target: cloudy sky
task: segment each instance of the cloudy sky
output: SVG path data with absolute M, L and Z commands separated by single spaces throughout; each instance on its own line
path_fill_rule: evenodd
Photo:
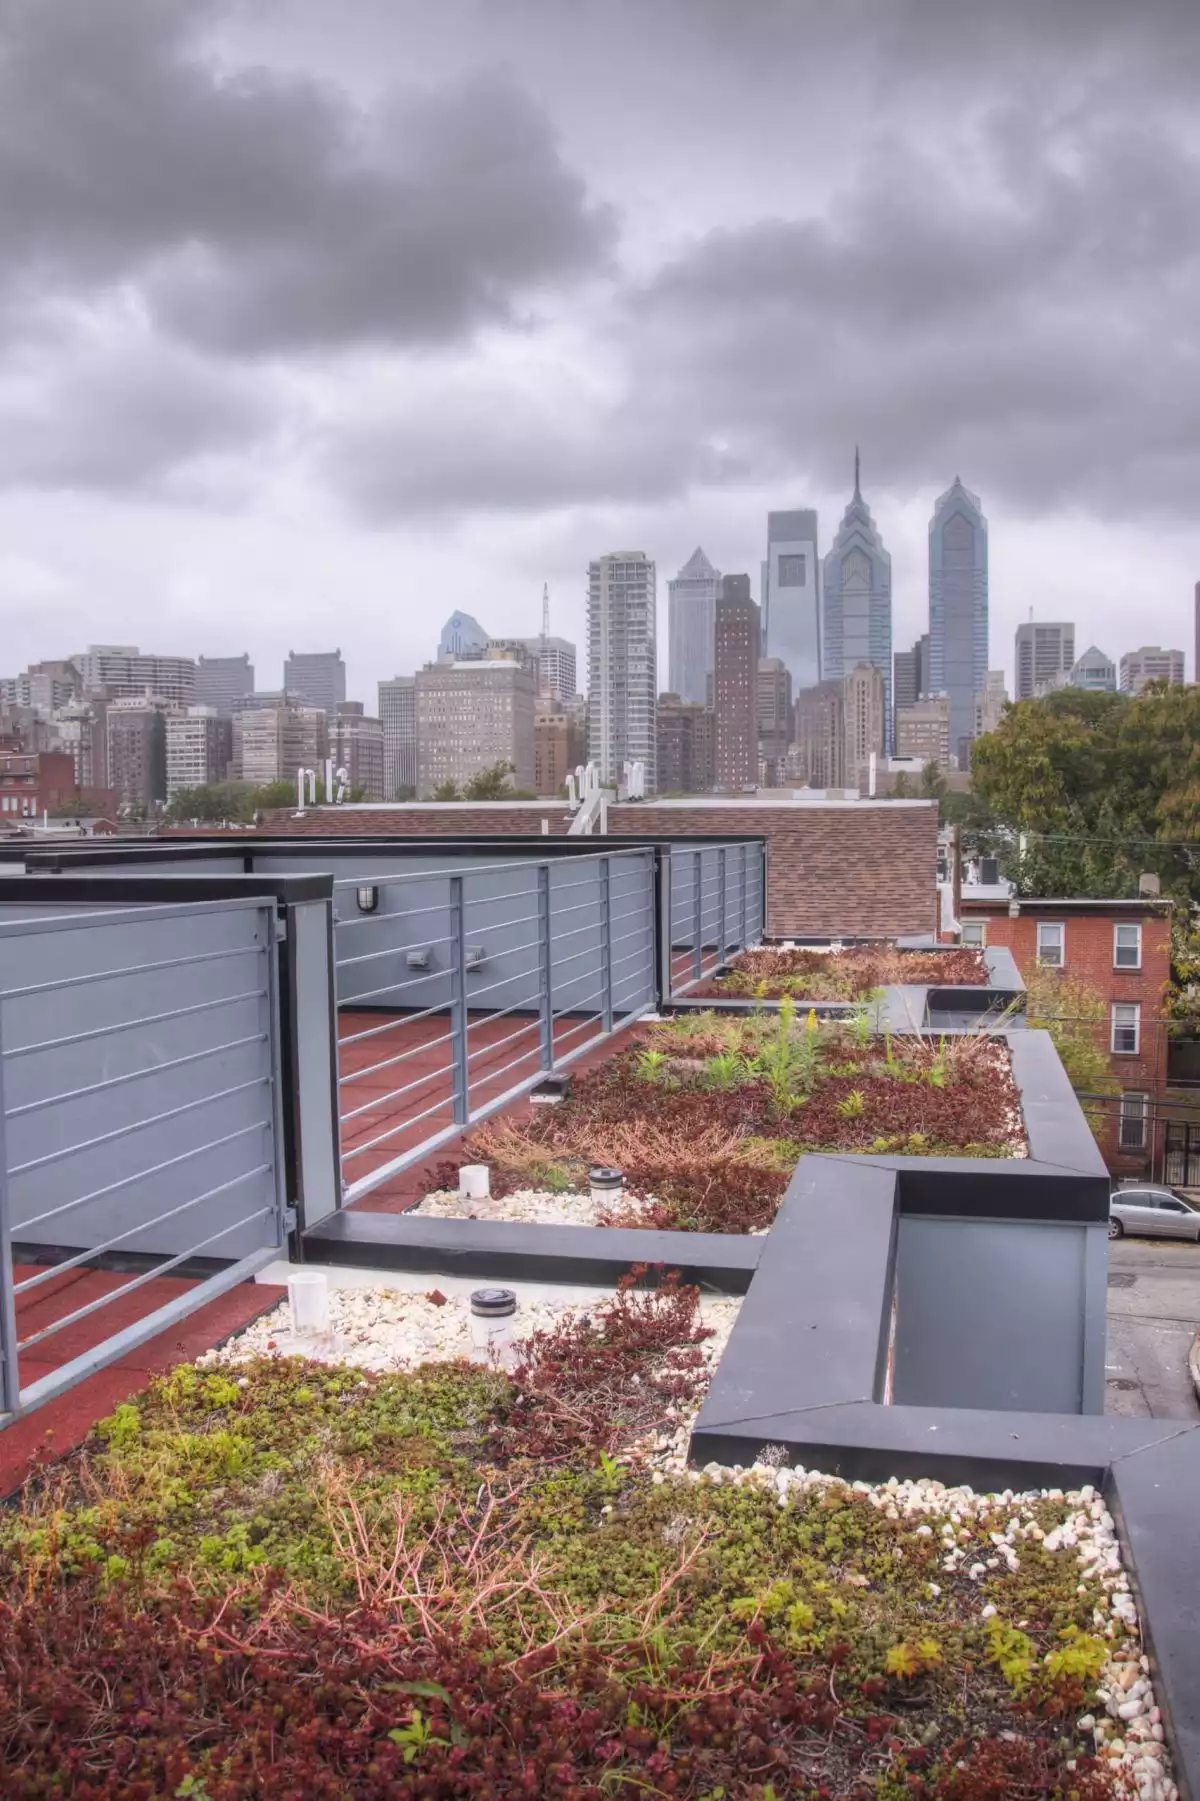
M 862 444 L 864 488 L 893 556 L 897 647 L 924 628 L 927 515 L 956 472 L 983 497 L 991 528 L 991 662 L 1009 669 L 1019 619 L 1067 617 L 1111 654 L 1150 640 L 1192 650 L 1191 589 L 1200 569 L 1200 4 L 1187 0 L 437 0 L 0 0 L 0 674 L 99 639 L 176 652 L 252 652 L 261 687 L 277 685 L 286 649 L 341 646 L 355 697 L 431 655 L 442 618 L 461 605 L 497 634 L 538 630 L 542 581 L 550 582 L 555 630 L 579 637 L 588 556 L 634 546 L 657 558 L 660 588 L 699 541 L 722 569 L 758 572 L 769 506 L 817 505 L 825 548 L 848 496 L 855 442 Z

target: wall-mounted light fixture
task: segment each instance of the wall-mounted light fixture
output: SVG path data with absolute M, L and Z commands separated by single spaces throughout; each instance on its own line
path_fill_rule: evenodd
M 379 892 L 377 887 L 373 885 L 361 885 L 356 890 L 356 899 L 358 910 L 364 914 L 371 914 L 377 910 L 379 901 Z

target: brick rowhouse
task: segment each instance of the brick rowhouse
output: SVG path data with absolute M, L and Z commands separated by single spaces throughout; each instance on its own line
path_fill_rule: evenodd
M 1026 982 L 1040 966 L 1059 969 L 1085 982 L 1104 1002 L 1104 1020 L 1096 1026 L 1096 1036 L 1105 1048 L 1113 1077 L 1120 1085 L 1120 1097 L 1104 1105 L 1105 1130 L 1100 1145 L 1111 1172 L 1121 1176 L 1149 1174 L 1159 1165 L 1163 1124 L 1156 1111 L 1166 1092 L 1168 1037 L 1163 998 L 1170 978 L 1170 904 L 1159 900 L 1022 899 L 974 899 L 964 894 L 959 909 L 966 940 L 1009 948 Z

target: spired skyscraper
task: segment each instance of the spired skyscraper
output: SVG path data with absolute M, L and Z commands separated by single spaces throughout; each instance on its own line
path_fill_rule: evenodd
M 762 566 L 763 654 L 781 659 L 791 674 L 794 694 L 817 684 L 823 673 L 817 515 L 814 509 L 800 509 L 768 513 L 768 555 Z
M 949 703 L 949 749 L 965 769 L 975 722 L 975 695 L 985 687 L 988 662 L 988 530 L 979 497 L 968 491 L 957 475 L 951 487 L 937 500 L 929 529 L 929 671 L 925 690 L 929 696 L 947 695 Z
M 721 574 L 712 565 L 701 548 L 697 548 L 668 586 L 668 688 L 686 702 L 706 703 L 708 679 L 714 673 L 715 617 L 717 598 L 721 589 Z
M 891 559 L 884 547 L 868 507 L 861 495 L 859 455 L 855 453 L 855 489 L 833 544 L 823 563 L 823 604 L 824 622 L 823 679 L 842 679 L 858 665 L 868 664 L 879 671 L 884 683 L 886 746 L 890 751 L 892 736 L 892 660 Z

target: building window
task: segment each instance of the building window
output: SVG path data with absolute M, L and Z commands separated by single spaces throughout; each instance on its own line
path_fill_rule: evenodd
M 1113 961 L 1115 969 L 1141 969 L 1142 953 L 1142 928 L 1140 924 L 1115 924 L 1114 929 L 1114 942 Z
M 1065 963 L 1065 926 L 1063 922 L 1040 921 L 1037 925 L 1037 964 L 1044 966 L 1062 968 Z
M 1140 1005 L 1135 1003 L 1113 1002 L 1111 1009 L 1111 1050 L 1113 1054 L 1137 1055 L 1140 1043 Z
M 1145 1149 L 1147 1136 L 1148 1094 L 1140 1092 L 1125 1092 L 1120 1096 L 1119 1149 L 1133 1151 Z
M 963 922 L 961 929 L 961 942 L 963 946 L 983 947 L 986 943 L 986 921 Z
M 806 554 L 780 554 L 778 561 L 778 581 L 780 587 L 804 586 L 806 581 Z

